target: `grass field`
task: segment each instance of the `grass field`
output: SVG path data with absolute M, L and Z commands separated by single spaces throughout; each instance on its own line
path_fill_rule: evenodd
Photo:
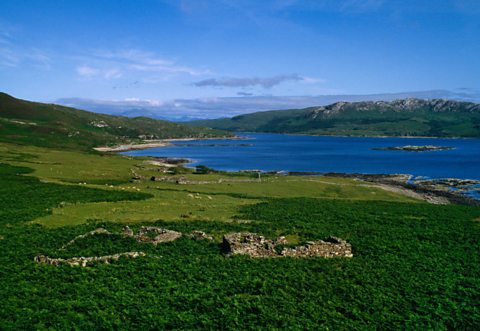
M 164 168 L 146 163 L 147 159 L 137 159 L 115 155 L 102 156 L 85 153 L 58 151 L 31 147 L 13 149 L 11 145 L 0 145 L 0 162 L 8 162 L 15 165 L 27 166 L 35 170 L 32 174 L 44 181 L 117 191 L 149 193 L 152 197 L 146 200 L 121 202 L 66 203 L 52 209 L 52 214 L 32 221 L 48 226 L 76 225 L 93 220 L 109 220 L 113 222 L 130 223 L 161 220 L 170 221 L 212 220 L 233 221 L 241 206 L 257 203 L 265 199 L 303 197 L 395 201 L 416 201 L 410 198 L 347 179 L 322 177 L 302 177 L 266 176 L 259 182 L 249 176 L 229 174 L 218 174 L 200 175 L 188 173 L 182 175 L 194 183 L 183 185 L 166 182 L 153 182 L 149 180 L 152 176 L 159 176 L 159 171 Z M 132 172 L 144 178 L 131 184 Z M 163 175 L 175 178 L 180 175 Z
M 102 155 L 0 144 L 0 274 L 0 329 L 299 329 L 478 329 L 480 325 L 480 207 L 432 205 L 353 180 L 323 177 L 265 176 L 260 183 L 248 175 L 230 174 L 164 174 L 162 167 L 149 164 L 147 159 L 136 159 L 115 155 Z M 224 256 L 219 245 L 222 235 L 234 231 L 253 231 L 269 237 L 284 235 L 296 242 L 322 239 L 334 234 L 352 243 L 354 257 L 350 259 L 295 258 L 263 259 Z M 215 236 L 215 242 L 185 238 L 156 246 L 139 243 L 130 238 L 102 235 L 81 239 L 64 251 L 59 248 L 76 236 L 101 226 L 112 232 L 118 232 L 126 223 L 136 230 L 140 225 L 151 224 L 186 233 L 199 229 Z M 132 260 L 122 259 L 110 265 L 99 264 L 84 268 L 35 264 L 32 259 L 38 254 L 61 257 L 105 255 L 127 251 L 144 251 L 147 256 Z M 191 183 L 182 185 L 171 182 L 149 181 L 151 176 L 174 178 L 184 176 Z M 141 179 L 131 183 L 133 174 Z

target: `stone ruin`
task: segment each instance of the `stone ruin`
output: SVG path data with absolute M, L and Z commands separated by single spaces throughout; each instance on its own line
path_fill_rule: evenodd
M 122 231 L 122 235 L 135 238 L 138 242 L 145 243 L 150 243 L 154 245 L 161 243 L 174 241 L 182 236 L 182 233 L 180 232 L 169 230 L 157 227 L 147 226 L 142 226 L 136 236 L 133 231 L 127 225 Z
M 322 257 L 326 258 L 339 257 L 353 257 L 351 245 L 344 240 L 336 237 L 331 237 L 326 240 L 310 241 L 304 245 L 291 248 L 278 246 L 289 244 L 284 236 L 271 240 L 254 233 L 233 233 L 223 236 L 223 247 L 226 252 L 231 255 L 247 255 L 254 258 L 271 257 Z
M 156 182 L 154 181 L 173 183 L 183 185 L 185 184 L 189 184 L 188 178 L 183 176 L 178 177 L 164 176 L 159 177 L 155 176 L 151 176 L 150 180 Z
M 279 237 L 275 239 L 267 239 L 263 236 L 253 233 L 240 232 L 242 233 L 233 233 L 224 235 L 222 244 L 225 251 L 230 255 L 247 255 L 254 258 L 301 257 L 322 257 L 326 258 L 341 257 L 353 257 L 351 245 L 344 240 L 336 237 L 329 237 L 327 240 L 309 241 L 304 245 L 293 247 L 286 246 L 289 242 L 283 237 Z M 116 254 L 103 256 L 63 258 L 54 258 L 44 255 L 39 255 L 34 258 L 35 263 L 47 264 L 57 266 L 61 265 L 80 266 L 85 267 L 93 263 L 108 263 L 119 260 L 120 257 L 133 258 L 147 255 L 143 252 L 126 252 Z M 130 227 L 125 226 L 119 235 L 133 238 L 138 242 L 156 245 L 160 243 L 171 242 L 183 236 L 181 232 L 150 226 L 142 226 L 136 235 Z M 60 248 L 63 250 L 80 239 L 95 235 L 115 235 L 102 227 L 78 236 L 73 239 Z M 214 238 L 202 231 L 195 230 L 186 236 L 195 240 L 207 240 L 214 241 Z
M 54 265 L 55 266 L 63 265 L 78 266 L 85 267 L 90 264 L 95 262 L 100 263 L 109 264 L 110 262 L 117 261 L 122 257 L 133 258 L 144 256 L 147 255 L 143 252 L 125 252 L 116 254 L 104 256 L 84 257 L 75 257 L 66 259 L 60 258 L 52 258 L 45 255 L 39 255 L 34 258 L 35 263 Z
M 157 227 L 147 226 L 142 226 L 136 236 L 133 231 L 129 226 L 125 226 L 120 234 L 126 237 L 130 237 L 135 238 L 138 242 L 145 243 L 149 243 L 155 245 L 161 243 L 173 241 L 181 237 L 182 233 L 170 230 Z M 62 250 L 73 244 L 78 240 L 91 236 L 103 234 L 104 235 L 115 235 L 104 228 L 98 228 L 94 230 L 78 236 L 73 239 L 66 244 L 61 247 Z
M 61 265 L 80 266 L 85 267 L 95 262 L 108 264 L 111 262 L 116 261 L 121 257 L 134 258 L 147 255 L 143 252 L 125 252 L 116 254 L 104 256 L 82 257 L 75 257 L 66 259 L 60 258 L 54 258 L 44 255 L 38 255 L 34 258 L 34 262 L 43 264 L 47 264 L 57 266 Z M 182 237 L 183 233 L 179 232 L 152 226 L 142 226 L 139 230 L 137 236 L 129 226 L 125 226 L 119 235 L 126 237 L 132 237 L 138 242 L 156 245 L 160 243 L 170 242 Z M 96 229 L 76 237 L 60 248 L 60 250 L 64 250 L 69 246 L 73 244 L 78 240 L 91 236 L 100 235 L 115 235 L 104 228 L 98 228 Z M 186 236 L 196 240 L 214 240 L 214 238 L 202 231 L 195 230 Z
M 280 255 L 287 257 L 322 257 L 327 258 L 342 257 L 346 257 L 350 258 L 353 257 L 352 249 L 351 244 L 342 239 L 335 237 L 331 236 L 323 242 L 323 240 L 313 241 L 307 241 L 305 245 L 299 246 L 292 248 L 285 248 L 281 251 Z

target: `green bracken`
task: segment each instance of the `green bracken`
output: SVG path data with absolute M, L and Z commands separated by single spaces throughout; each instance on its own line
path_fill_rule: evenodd
M 260 183 L 249 177 L 229 174 L 194 174 L 186 168 L 185 177 L 192 182 L 182 185 L 166 182 L 151 182 L 151 174 L 159 175 L 161 168 L 148 165 L 147 160 L 61 151 L 3 144 L 0 155 L 0 280 L 0 329 L 341 329 L 447 329 L 474 330 L 480 328 L 480 240 L 480 207 L 450 205 L 442 206 L 428 204 L 350 180 L 324 177 L 288 177 L 268 176 Z M 354 257 L 333 259 L 311 258 L 255 259 L 242 256 L 225 256 L 220 245 L 222 234 L 239 231 L 257 232 L 268 237 L 285 236 L 295 242 L 324 239 L 331 235 L 341 237 L 352 244 Z M 185 236 L 175 241 L 154 246 L 117 235 L 96 235 L 79 240 L 64 250 L 59 249 L 76 236 L 101 227 L 118 234 L 126 223 L 136 232 L 141 225 L 154 225 L 186 233 L 199 229 L 213 235 L 216 241 L 190 239 Z M 127 251 L 143 251 L 147 256 L 134 259 L 123 259 L 111 264 L 96 264 L 86 267 L 55 266 L 36 264 L 33 260 L 38 253 L 53 257 L 98 256 Z M 138 182 L 130 183 L 132 168 L 142 177 Z

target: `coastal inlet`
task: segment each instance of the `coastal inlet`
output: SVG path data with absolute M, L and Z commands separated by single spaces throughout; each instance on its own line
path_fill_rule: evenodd
M 178 141 L 172 141 L 170 146 L 125 152 L 126 155 L 182 158 L 193 160 L 188 166 L 204 165 L 215 169 L 227 171 L 238 171 L 246 169 L 259 169 L 264 171 L 308 172 L 323 173 L 327 172 L 377 174 L 410 174 L 417 177 L 422 176 L 431 179 L 450 178 L 480 180 L 480 139 L 403 138 L 342 137 L 247 133 L 239 135 L 247 139 L 240 143 L 234 140 L 223 139 L 217 140 L 208 140 Z M 414 153 L 387 149 L 392 146 L 409 146 L 448 146 L 450 149 L 441 149 L 430 152 Z

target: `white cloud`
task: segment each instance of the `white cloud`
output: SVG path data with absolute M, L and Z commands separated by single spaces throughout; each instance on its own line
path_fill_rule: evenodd
M 111 70 L 106 70 L 103 75 L 105 79 L 116 79 L 122 77 L 122 72 L 120 70 L 116 69 L 109 69 Z
M 136 86 L 140 83 L 147 84 L 154 84 L 170 80 L 178 75 L 199 76 L 210 72 L 205 69 L 199 69 L 179 64 L 175 61 L 162 58 L 154 53 L 137 49 L 125 49 L 123 50 L 100 50 L 89 52 L 87 55 L 72 57 L 75 62 L 79 63 L 75 69 L 79 77 L 85 80 L 117 80 L 125 78 L 120 84 L 116 84 L 113 88 L 131 87 Z M 127 83 L 127 81 L 133 82 L 135 83 Z
M 91 78 L 98 75 L 99 71 L 99 70 L 96 69 L 88 66 L 81 66 L 76 68 L 77 73 L 81 76 L 87 78 Z
M 111 51 L 99 51 L 94 53 L 97 61 L 116 64 L 124 69 L 132 71 L 157 73 L 176 74 L 187 74 L 193 76 L 203 75 L 211 72 L 206 69 L 200 69 L 178 64 L 176 61 L 165 59 L 160 57 L 154 53 L 137 49 L 125 49 L 127 50 Z
M 100 69 L 85 65 L 81 65 L 83 66 L 78 66 L 76 69 L 77 74 L 83 78 L 91 79 L 94 78 L 101 78 L 109 80 L 112 79 L 116 79 L 122 77 L 122 73 L 120 70 L 113 68 L 115 69 Z

